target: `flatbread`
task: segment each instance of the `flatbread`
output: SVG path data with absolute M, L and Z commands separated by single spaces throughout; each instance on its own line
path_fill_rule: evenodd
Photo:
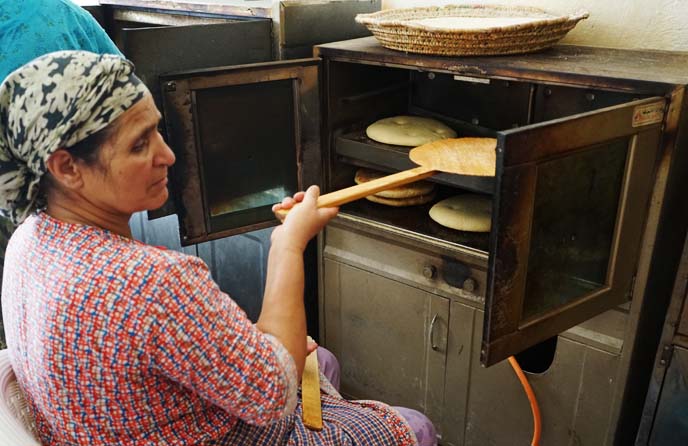
M 436 140 L 448 138 L 455 138 L 457 135 L 455 131 L 441 122 L 435 119 L 413 116 L 406 116 L 402 115 L 379 120 L 367 127 L 366 133 L 369 138 L 375 141 L 387 144 L 415 147 Z
M 489 232 L 491 227 L 491 211 L 492 203 L 489 197 L 476 194 L 463 194 L 448 198 L 437 203 L 430 209 L 429 214 L 432 219 L 443 226 L 462 231 L 477 232 Z
M 435 192 L 428 193 L 430 194 L 406 198 L 387 198 L 381 197 L 374 195 L 367 196 L 366 199 L 372 202 L 389 206 L 396 207 L 401 207 L 418 205 L 425 204 L 432 201 L 435 197 Z
M 427 181 L 419 181 L 400 186 L 376 193 L 375 196 L 385 198 L 392 198 L 394 199 L 414 197 L 429 194 L 435 190 L 435 184 Z M 361 184 L 387 175 L 385 173 L 370 169 L 362 168 L 357 170 L 354 181 L 358 184 Z
M 548 17 L 434 17 L 406 21 L 406 23 L 412 25 L 421 26 L 435 30 L 482 30 L 494 28 L 508 28 L 545 20 Z

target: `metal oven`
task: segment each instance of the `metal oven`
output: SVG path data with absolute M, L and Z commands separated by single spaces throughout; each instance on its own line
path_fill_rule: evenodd
M 482 360 L 487 366 L 630 299 L 648 208 L 662 146 L 662 133 L 670 90 L 655 83 L 635 84 L 619 81 L 617 91 L 607 78 L 602 85 L 562 86 L 561 76 L 550 72 L 551 83 L 527 72 L 529 58 L 522 58 L 524 70 L 490 75 L 487 70 L 451 66 L 452 60 L 406 56 L 397 58 L 395 66 L 359 42 L 377 50 L 372 39 L 320 47 L 321 61 L 317 59 L 180 73 L 160 77 L 169 140 L 181 158 L 176 180 L 183 240 L 195 242 L 275 223 L 268 207 L 282 197 L 312 183 L 320 183 L 321 167 L 325 189 L 332 190 L 353 184 L 354 169 L 362 165 L 390 172 L 411 167 L 406 148 L 376 143 L 365 136 L 364 127 L 382 117 L 406 114 L 436 117 L 463 135 L 488 135 L 498 138 L 498 174 L 489 180 L 446 174 L 434 176 L 443 197 L 466 189 L 491 196 L 493 205 L 491 234 L 466 233 L 442 228 L 427 217 L 428 205 L 395 210 L 362 200 L 342 207 L 342 217 L 386 226 L 423 242 L 439 243 L 455 255 L 447 257 L 446 281 L 487 304 Z M 321 62 L 323 110 L 319 113 L 318 72 Z M 472 278 L 472 291 L 463 290 L 467 278 Z M 475 62 L 497 64 L 500 59 L 483 59 Z M 546 61 L 554 59 L 547 54 L 533 57 Z M 322 115 L 322 163 L 319 126 Z
M 659 232 L 658 227 L 685 227 L 685 218 L 668 221 L 664 217 L 686 177 L 675 159 L 685 159 L 685 75 L 686 57 L 660 53 L 638 53 L 563 46 L 528 56 L 457 58 L 419 56 L 382 49 L 372 37 L 317 46 L 315 58 L 200 69 L 164 74 L 158 77 L 168 140 L 178 157 L 173 190 L 183 244 L 197 243 L 276 224 L 269 205 L 315 182 L 329 192 L 353 184 L 356 168 L 365 167 L 391 172 L 409 168 L 408 148 L 377 143 L 365 137 L 365 127 L 380 118 L 404 114 L 432 117 L 452 127 L 461 136 L 490 136 L 497 139 L 497 174 L 488 180 L 440 173 L 429 180 L 438 184 L 438 199 L 466 191 L 483 194 L 492 201 L 492 225 L 490 234 L 465 233 L 441 227 L 428 218 L 429 205 L 390 208 L 362 200 L 341 207 L 340 214 L 319 239 L 317 258 L 319 295 L 320 342 L 335 351 L 348 374 L 343 375 L 344 392 L 350 396 L 378 398 L 423 410 L 438 422 L 446 444 L 479 444 L 494 438 L 469 430 L 477 421 L 471 395 L 486 376 L 473 368 L 475 362 L 499 371 L 504 359 L 566 332 L 572 348 L 609 353 L 613 377 L 595 381 L 614 396 L 603 403 L 605 413 L 595 420 L 592 438 L 614 438 L 613 427 L 621 416 L 638 320 L 633 305 L 643 306 L 651 270 L 673 267 L 671 232 Z M 542 378 L 551 388 L 574 386 L 578 395 L 572 404 L 600 406 L 583 400 L 582 376 Z M 620 328 L 612 337 L 603 322 L 599 332 L 585 328 L 611 308 Z M 643 59 L 644 69 L 632 61 Z

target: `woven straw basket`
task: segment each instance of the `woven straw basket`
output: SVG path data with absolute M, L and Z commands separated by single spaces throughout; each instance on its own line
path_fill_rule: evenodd
M 581 20 L 589 16 L 588 11 L 580 11 L 568 16 L 555 15 L 538 8 L 511 6 L 483 5 L 449 5 L 442 7 L 423 7 L 385 10 L 370 14 L 360 14 L 356 16 L 356 21 L 367 26 L 383 47 L 414 53 L 450 56 L 465 55 L 496 55 L 534 52 L 551 46 L 557 42 Z M 461 27 L 467 20 L 473 20 L 472 26 Z M 457 26 L 451 26 L 453 18 Z

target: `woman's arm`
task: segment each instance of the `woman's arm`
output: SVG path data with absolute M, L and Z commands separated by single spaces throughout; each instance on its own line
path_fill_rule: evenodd
M 265 293 L 261 313 L 256 325 L 262 331 L 276 337 L 293 356 L 300 377 L 304 368 L 306 353 L 306 326 L 304 302 L 304 272 L 303 253 L 308 242 L 323 228 L 325 224 L 337 214 L 338 208 L 317 208 L 316 204 L 319 193 L 318 186 L 312 186 L 304 193 L 298 193 L 293 199 L 289 198 L 273 209 L 290 208 L 297 202 L 302 203 L 290 211 L 282 226 L 275 229 L 272 236 L 272 244 L 268 259 L 268 267 Z

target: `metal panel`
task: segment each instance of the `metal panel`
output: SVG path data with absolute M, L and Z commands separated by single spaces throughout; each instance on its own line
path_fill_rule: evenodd
M 524 126 L 530 123 L 530 106 L 533 87 L 531 83 L 491 79 L 486 79 L 487 83 L 477 83 L 455 79 L 454 75 L 430 72 L 426 73 L 414 72 L 412 76 L 413 82 L 412 102 L 419 107 L 447 116 L 484 127 L 496 130 L 501 130 Z
M 481 316 L 477 310 L 468 306 L 453 301 L 450 308 L 449 333 L 447 351 L 447 372 L 445 382 L 443 417 L 441 421 L 442 435 L 441 442 L 442 446 L 459 446 L 465 444 L 465 433 L 467 418 L 467 403 L 471 382 L 470 376 L 472 367 L 472 361 L 477 361 L 478 357 L 474 353 L 473 346 L 476 341 L 473 336 L 480 331 L 476 329 L 477 317 Z
M 137 74 L 150 89 L 159 108 L 161 108 L 160 86 L 158 79 L 161 74 L 180 71 L 269 61 L 271 57 L 270 20 L 246 20 L 228 23 L 124 29 L 122 33 L 122 50 L 125 56 L 135 64 Z
M 565 87 L 554 85 L 537 85 L 535 95 L 533 117 L 533 122 L 541 122 L 621 104 L 641 99 L 647 96 L 642 94 L 596 90 L 584 88 Z
M 476 325 L 472 355 L 470 383 L 467 405 L 467 415 L 465 427 L 465 441 L 462 446 L 507 445 L 526 445 L 531 443 L 533 426 L 532 416 L 528 400 L 520 383 L 507 361 L 503 361 L 489 368 L 482 368 L 479 362 L 481 324 L 480 319 Z M 578 402 L 578 394 L 585 361 L 586 346 L 559 337 L 554 360 L 550 368 L 544 373 L 527 375 L 538 401 L 543 418 L 543 427 L 540 445 L 576 445 L 570 440 L 574 416 Z M 448 379 L 451 379 L 452 370 L 448 370 Z M 597 446 L 602 446 L 602 443 L 588 443 Z
M 660 398 L 649 444 L 653 446 L 682 445 L 688 444 L 688 350 L 680 347 L 675 347 L 672 360 L 666 375 Z
M 188 246 L 184 247 L 180 244 L 179 229 L 178 222 L 176 216 L 172 215 L 153 220 L 148 220 L 145 212 L 140 212 L 133 215 L 130 221 L 130 226 L 132 230 L 132 234 L 134 238 L 144 243 L 155 246 L 160 246 L 177 251 L 183 252 L 190 255 L 196 255 L 197 251 L 195 246 Z
M 432 420 L 441 420 L 442 411 L 449 311 L 449 300 L 362 270 L 324 259 L 324 272 L 326 287 L 324 303 L 325 344 L 337 357 L 341 365 L 342 394 L 357 399 L 373 399 L 422 411 Z
M 210 267 L 215 281 L 222 290 L 229 294 L 232 299 L 244 310 L 252 321 L 257 321 L 262 306 L 267 270 L 267 261 L 270 244 L 271 229 L 262 230 L 203 243 L 198 245 L 198 254 Z
M 404 239 L 400 233 L 391 233 L 385 228 L 377 228 L 353 229 L 366 225 L 358 219 L 344 217 L 338 217 L 325 228 L 326 245 L 323 256 L 355 267 L 374 271 L 378 275 L 435 294 L 451 298 L 479 308 L 484 305 L 485 280 L 486 276 L 484 254 L 474 254 L 447 250 L 439 254 L 436 249 L 429 249 L 411 239 Z M 465 276 L 462 281 L 455 277 L 458 264 L 462 267 Z M 471 290 L 464 286 L 466 279 L 471 279 Z
M 369 13 L 379 11 L 381 7 L 381 0 L 348 0 L 313 2 L 292 0 L 279 2 L 280 6 L 280 18 L 281 26 L 280 33 L 281 47 L 287 47 L 312 46 L 319 43 L 337 41 L 371 35 L 366 27 L 355 22 L 355 16 L 359 13 Z
M 500 133 L 498 146 L 497 191 L 493 203 L 493 219 L 490 251 L 488 289 L 481 361 L 486 365 L 493 364 L 627 300 L 631 288 L 659 146 L 661 130 L 657 119 L 647 125 L 637 127 L 637 113 L 648 107 L 663 111 L 665 100 L 660 97 L 645 100 Z M 540 208 L 536 198 L 550 196 L 547 190 L 536 196 L 540 172 L 554 160 L 565 160 L 573 155 L 580 156 L 593 148 L 619 140 L 626 141 L 628 154 L 618 204 L 618 209 L 605 275 L 587 290 L 583 281 L 577 284 L 578 289 L 559 304 L 547 307 L 541 313 L 525 313 L 527 300 L 533 297 L 528 289 L 530 250 L 534 246 L 533 230 Z M 563 258 L 577 259 L 572 252 Z M 579 212 L 575 206 L 569 211 L 574 215 Z M 555 204 L 568 206 L 567 200 Z M 539 278 L 542 273 L 536 272 L 532 277 Z M 575 186 L 575 181 L 561 186 Z M 558 178 L 552 177 L 555 187 Z M 596 221 L 584 225 L 596 225 Z M 594 177 L 591 184 L 597 184 Z M 577 242 L 570 242 L 574 248 Z

